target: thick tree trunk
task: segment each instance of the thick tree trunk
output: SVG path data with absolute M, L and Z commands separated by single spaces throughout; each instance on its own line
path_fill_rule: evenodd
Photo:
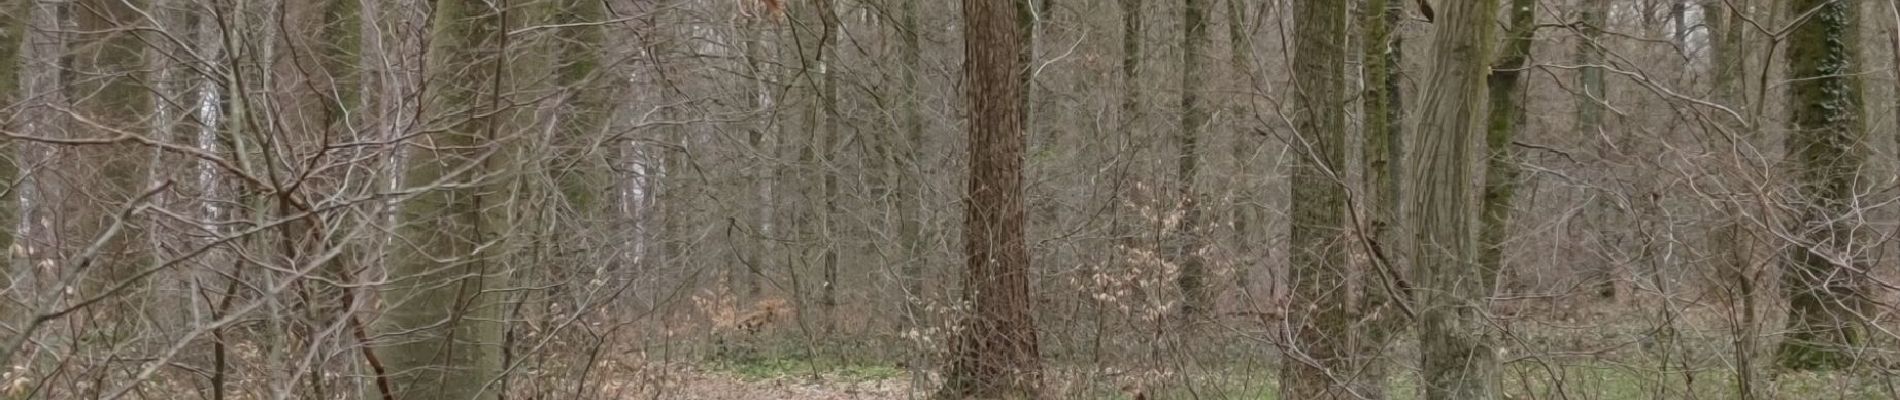
M 507 181 L 483 176 L 513 168 L 507 147 L 513 141 L 496 135 L 513 132 L 500 128 L 498 85 L 504 59 L 499 57 L 507 30 L 500 10 L 481 0 L 438 0 L 428 58 L 428 120 L 446 123 L 442 130 L 418 138 L 409 156 L 404 185 L 428 189 L 400 204 L 398 231 L 403 243 L 392 246 L 389 282 L 381 295 L 386 308 L 378 330 L 390 336 L 383 350 L 400 399 L 496 399 L 499 386 L 488 385 L 500 371 L 502 356 L 502 295 L 488 290 L 505 286 L 504 241 L 511 224 L 502 203 L 509 197 Z M 481 71 L 479 76 L 467 76 L 468 71 Z M 445 183 L 457 183 L 449 187 L 431 187 Z
M 1201 206 L 1196 196 L 1194 183 L 1199 169 L 1199 140 L 1208 118 L 1206 109 L 1202 102 L 1203 88 L 1207 74 L 1204 51 L 1209 38 L 1207 26 L 1208 0 L 1186 0 L 1183 13 L 1182 69 L 1180 130 L 1176 137 L 1177 153 L 1176 197 L 1183 216 L 1175 227 L 1171 257 L 1180 269 L 1176 283 L 1183 293 L 1182 317 L 1191 319 L 1211 310 L 1212 303 L 1206 281 L 1206 273 L 1202 257 L 1198 254 L 1201 244 L 1199 228 L 1201 216 Z
M 1858 3 L 1823 0 L 1790 0 L 1788 11 L 1797 16 L 1813 10 L 1817 12 L 1792 30 L 1787 55 L 1792 124 L 1787 153 L 1794 165 L 1794 181 L 1797 185 L 1799 220 L 1787 228 L 1798 241 L 1785 256 L 1782 289 L 1789 303 L 1786 320 L 1788 333 L 1777 352 L 1777 363 L 1785 369 L 1800 370 L 1842 368 L 1854 364 L 1854 354 L 1867 338 L 1859 316 L 1865 310 L 1863 293 L 1866 265 L 1863 243 L 1856 226 L 1858 176 L 1866 155 L 1861 86 L 1854 72 L 1858 62 L 1859 20 Z
M 592 143 L 596 135 L 603 134 L 611 118 L 608 88 L 601 82 L 600 69 L 604 53 L 608 51 L 604 28 L 597 24 L 607 18 L 604 2 L 596 0 L 561 0 L 554 15 L 554 23 L 577 25 L 558 30 L 558 56 L 562 64 L 556 75 L 559 86 L 567 89 L 565 111 L 559 118 L 558 135 L 552 142 L 558 156 L 551 160 L 551 173 L 555 174 L 560 192 L 569 206 L 584 219 L 604 215 L 610 201 L 600 198 L 601 188 L 612 186 L 608 155 Z
M 1030 260 L 1024 238 L 1023 160 L 1025 144 L 1020 109 L 1025 91 L 1018 74 L 1021 69 L 1021 28 L 1013 18 L 1013 7 L 1004 1 L 964 0 L 966 95 L 970 107 L 969 150 L 971 171 L 964 230 L 966 272 L 963 298 L 973 309 L 953 347 L 954 357 L 939 398 L 1024 399 L 1039 397 L 1040 361 L 1032 310 L 1034 302 L 1029 287 Z
M 1427 400 L 1483 400 L 1498 398 L 1499 369 L 1493 336 L 1489 331 L 1483 312 L 1493 272 L 1475 265 L 1477 253 L 1472 215 L 1475 204 L 1470 177 L 1477 165 L 1475 145 L 1481 131 L 1489 55 L 1486 49 L 1493 36 L 1497 0 L 1474 0 L 1445 3 L 1441 18 L 1434 25 L 1433 60 L 1419 109 L 1423 112 L 1418 126 L 1419 146 L 1406 172 L 1416 186 L 1406 194 L 1412 218 L 1407 222 L 1413 235 L 1411 258 L 1415 275 L 1423 383 Z
M 1349 275 L 1344 255 L 1346 193 L 1342 171 L 1345 166 L 1346 126 L 1345 60 L 1347 1 L 1296 3 L 1294 68 L 1297 109 L 1294 119 L 1297 130 L 1292 181 L 1290 237 L 1291 256 L 1290 277 L 1292 288 L 1288 320 L 1293 333 L 1283 363 L 1283 398 L 1315 399 L 1354 398 L 1349 388 L 1336 383 L 1350 383 L 1355 373 L 1350 367 L 1348 292 L 1344 290 Z

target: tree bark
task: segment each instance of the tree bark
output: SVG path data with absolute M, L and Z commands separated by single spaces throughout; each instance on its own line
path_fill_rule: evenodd
M 1402 37 L 1396 33 L 1402 21 L 1404 2 L 1397 0 L 1371 0 L 1366 2 L 1360 17 L 1364 32 L 1361 57 L 1363 68 L 1362 180 L 1368 232 L 1364 232 L 1370 263 L 1359 276 L 1359 302 L 1352 331 L 1355 335 L 1355 365 L 1363 379 L 1353 386 L 1357 394 L 1369 399 L 1385 399 L 1386 362 L 1383 353 L 1402 322 L 1393 306 L 1397 287 L 1396 256 L 1392 250 L 1397 242 L 1392 232 L 1399 221 L 1403 149 L 1402 100 L 1400 89 L 1400 74 L 1402 67 Z
M 1246 289 L 1250 285 L 1253 269 L 1266 264 L 1257 260 L 1262 253 L 1255 249 L 1253 241 L 1261 210 L 1257 187 L 1249 183 L 1258 176 L 1251 173 L 1257 166 L 1252 159 L 1259 148 L 1257 141 L 1248 138 L 1253 132 L 1249 122 L 1239 117 L 1248 111 L 1248 103 L 1252 101 L 1251 95 L 1255 93 L 1258 81 L 1254 70 L 1253 43 L 1247 17 L 1250 10 L 1246 1 L 1226 1 L 1231 74 L 1243 89 L 1232 93 L 1227 100 L 1227 113 L 1232 119 L 1230 136 L 1235 139 L 1230 149 L 1235 168 L 1231 181 L 1236 183 L 1229 200 L 1228 217 L 1233 227 L 1229 245 L 1236 250 L 1235 255 L 1237 260 L 1233 280 L 1236 286 Z
M 1207 26 L 1207 0 L 1185 0 L 1183 14 L 1182 73 L 1180 105 L 1182 109 L 1180 130 L 1176 137 L 1177 153 L 1176 197 L 1183 216 L 1174 228 L 1174 247 L 1170 256 L 1180 269 L 1176 284 L 1185 295 L 1180 316 L 1190 319 L 1211 310 L 1211 298 L 1207 288 L 1204 263 L 1199 254 L 1201 207 L 1196 195 L 1194 182 L 1199 168 L 1198 146 L 1201 133 L 1207 123 L 1207 111 L 1202 102 L 1203 88 L 1207 74 L 1204 51 L 1209 38 Z
M 608 156 L 592 143 L 594 135 L 603 134 L 611 118 L 608 87 L 598 81 L 604 51 L 608 51 L 605 30 L 598 22 L 608 19 L 603 1 L 596 0 L 559 0 L 553 23 L 577 25 L 557 30 L 561 66 L 557 71 L 557 84 L 567 90 L 565 111 L 560 118 L 559 135 L 553 143 L 557 156 L 550 167 L 567 205 L 585 218 L 604 214 L 608 203 L 598 195 L 602 188 L 612 186 Z
M 973 310 L 954 345 L 952 362 L 939 398 L 1024 399 L 1039 397 L 1040 361 L 1032 310 L 1034 302 L 1029 289 L 1030 261 L 1024 239 L 1023 161 L 1025 144 L 1020 109 L 1025 90 L 1017 72 L 1021 71 L 1021 26 L 1015 22 L 1011 4 L 987 0 L 964 0 L 966 97 L 970 108 L 969 140 L 970 174 L 964 226 L 966 272 L 963 299 Z
M 925 123 L 920 82 L 920 72 L 923 68 L 918 2 L 902 0 L 901 19 L 898 24 L 901 47 L 902 92 L 899 97 L 903 99 L 902 126 L 906 136 L 899 151 L 896 179 L 898 185 L 897 204 L 899 224 L 899 239 L 904 255 L 902 267 L 907 307 L 905 315 L 907 328 L 920 329 L 925 286 L 924 278 L 926 258 L 924 252 L 922 214 L 923 177 L 921 159 L 925 138 Z
M 1290 241 L 1291 252 L 1290 277 L 1293 296 L 1290 301 L 1289 329 L 1293 330 L 1283 366 L 1284 373 L 1283 398 L 1315 399 L 1354 398 L 1348 385 L 1356 374 L 1350 367 L 1351 348 L 1347 345 L 1349 324 L 1347 287 L 1348 274 L 1344 256 L 1346 187 L 1344 183 L 1346 133 L 1345 112 L 1346 100 L 1344 75 L 1347 10 L 1347 1 L 1296 3 L 1293 63 L 1297 108 L 1294 120 L 1297 130 L 1293 145 L 1296 156 L 1292 174 Z
M 1122 40 L 1123 52 L 1121 67 L 1123 90 L 1121 105 L 1123 123 L 1126 128 L 1131 128 L 1140 120 L 1141 114 L 1142 91 L 1140 86 L 1141 78 L 1142 42 L 1145 36 L 1145 27 L 1143 23 L 1143 0 L 1119 0 L 1123 21 L 1123 36 Z
M 1536 0 L 1512 0 L 1507 14 L 1511 21 L 1505 45 L 1488 78 L 1490 103 L 1486 139 L 1488 153 L 1482 204 L 1479 263 L 1480 267 L 1506 275 L 1503 263 L 1503 247 L 1512 219 L 1514 197 L 1520 182 L 1517 155 L 1512 143 L 1525 119 L 1526 100 L 1522 74 L 1527 65 L 1535 30 L 1535 14 Z
M 1856 253 L 1864 243 L 1851 215 L 1856 213 L 1857 176 L 1865 158 L 1865 127 L 1862 118 L 1862 88 L 1854 71 L 1858 62 L 1859 20 L 1858 3 L 1823 0 L 1796 0 L 1788 2 L 1793 16 L 1816 11 L 1792 30 L 1787 54 L 1792 128 L 1786 150 L 1793 164 L 1797 188 L 1799 220 L 1787 228 L 1798 240 L 1785 257 L 1782 288 L 1787 300 L 1787 335 L 1776 353 L 1777 364 L 1791 370 L 1817 370 L 1849 367 L 1855 361 L 1853 354 L 1867 338 L 1859 316 L 1864 310 L 1865 255 Z
M 1411 257 L 1415 276 L 1423 383 L 1427 400 L 1497 399 L 1499 375 L 1494 342 L 1483 313 L 1494 271 L 1476 267 L 1476 247 L 1472 215 L 1476 204 L 1470 181 L 1476 165 L 1475 141 L 1480 133 L 1489 56 L 1487 49 L 1493 35 L 1497 0 L 1475 0 L 1445 3 L 1441 19 L 1434 25 L 1433 60 L 1420 108 L 1423 113 L 1418 126 L 1419 148 L 1406 173 L 1416 186 L 1406 194 L 1412 217 L 1408 223 L 1413 236 Z
M 23 96 L 18 93 L 21 86 L 20 71 L 25 68 L 23 57 L 30 20 L 35 2 L 31 0 L 0 0 L 0 109 L 13 109 Z M 21 157 L 21 148 L 12 141 L 0 142 L 0 253 L 0 278 L 0 287 L 13 287 L 13 261 L 24 251 L 15 251 L 15 234 L 19 213 L 19 173 L 17 160 Z M 0 321 L 13 321 L 14 311 L 0 312 Z M 0 127 L 11 130 L 11 126 Z

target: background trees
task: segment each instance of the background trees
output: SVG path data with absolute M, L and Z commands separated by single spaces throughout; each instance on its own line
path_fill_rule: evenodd
M 0 238 L 9 240 L 0 296 L 0 392 L 10 398 L 765 398 L 1039 394 L 1052 398 L 1257 398 L 1261 396 L 1595 398 L 1886 398 L 1892 349 L 1894 188 L 1893 94 L 1891 22 L 1891 2 L 1514 0 L 1508 2 L 1070 1 L 324 0 L 0 1 L 0 166 Z
M 378 333 L 395 336 L 384 352 L 390 368 L 398 372 L 392 394 L 406 398 L 496 398 L 501 392 L 488 384 L 502 369 L 503 302 L 491 288 L 509 287 L 506 270 L 516 239 L 510 238 L 515 211 L 506 199 L 518 197 L 512 169 L 525 126 L 510 124 L 509 111 L 498 107 L 507 97 L 503 91 L 518 84 L 502 52 L 508 48 L 507 33 L 520 19 L 511 20 L 502 8 L 474 1 L 444 1 L 436 4 L 425 76 L 435 84 L 425 90 L 423 120 L 442 124 L 405 157 L 404 185 L 436 185 L 399 204 L 397 243 L 391 246 L 390 285 L 380 294 L 388 308 Z

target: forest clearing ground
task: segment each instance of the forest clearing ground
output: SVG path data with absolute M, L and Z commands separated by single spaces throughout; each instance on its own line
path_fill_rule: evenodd
M 1728 333 L 1717 305 L 1697 305 L 1681 308 L 1674 345 L 1663 345 L 1656 334 L 1660 318 L 1647 303 L 1619 304 L 1610 301 L 1552 302 L 1540 301 L 1500 308 L 1497 318 L 1511 333 L 1504 343 L 1504 391 L 1515 399 L 1583 399 L 1732 398 L 1733 384 Z M 729 359 L 703 358 L 696 361 L 664 363 L 648 371 L 666 371 L 642 394 L 657 390 L 667 399 L 921 399 L 932 387 L 933 376 L 916 379 L 898 363 L 881 360 L 858 347 L 842 358 L 820 357 L 817 361 L 801 356 L 807 349 L 781 348 L 789 341 L 760 346 L 751 356 Z M 1137 391 L 1152 399 L 1192 398 L 1265 400 L 1278 398 L 1278 356 L 1259 352 L 1264 331 L 1197 338 L 1182 359 L 1105 361 L 1118 367 L 1098 367 L 1072 353 L 1046 360 L 1044 385 L 1051 399 L 1131 399 Z M 1771 382 L 1776 398 L 1895 399 L 1895 371 L 1876 367 L 1850 373 L 1786 373 Z M 1415 342 L 1400 341 L 1388 355 L 1398 362 L 1385 387 L 1390 399 L 1417 398 Z M 1877 344 L 1866 356 L 1886 360 L 1891 349 Z

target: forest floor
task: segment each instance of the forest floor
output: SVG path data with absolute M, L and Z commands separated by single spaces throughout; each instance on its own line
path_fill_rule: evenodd
M 713 365 L 705 366 L 679 365 L 660 375 L 647 375 L 635 381 L 621 381 L 598 388 L 597 398 L 704 400 L 769 399 L 805 400 L 905 399 L 912 392 L 908 374 L 894 370 L 836 370 L 828 372 L 814 372 L 807 366 L 786 364 L 762 365 Z
M 1599 305 L 1587 307 L 1556 306 L 1512 311 L 1498 316 L 1509 333 L 1503 341 L 1503 390 L 1510 399 L 1724 399 L 1736 397 L 1731 340 L 1718 311 L 1710 307 L 1691 307 L 1665 324 L 1642 307 Z M 843 356 L 816 361 L 797 355 L 806 351 L 765 345 L 743 358 L 691 357 L 646 365 L 638 382 L 629 381 L 622 387 L 605 389 L 596 398 L 833 400 L 838 399 L 923 399 L 935 377 L 916 379 L 902 366 L 873 355 L 842 351 Z M 1235 336 L 1196 337 L 1158 359 L 1128 356 L 1152 351 L 1125 343 L 1099 364 L 1080 354 L 1056 355 L 1046 362 L 1044 383 L 1051 399 L 1133 399 L 1138 392 L 1148 399 L 1278 399 L 1278 357 L 1265 350 L 1262 333 L 1251 332 Z M 1900 399 L 1900 371 L 1883 362 L 1852 373 L 1782 373 L 1761 384 L 1776 399 Z M 1392 400 L 1418 398 L 1415 343 L 1396 343 L 1388 357 L 1398 361 L 1384 388 Z M 1890 343 L 1880 343 L 1864 355 L 1876 360 L 1892 359 Z M 1659 326 L 1674 326 L 1674 334 L 1662 335 Z
M 826 374 L 816 378 L 806 375 L 767 377 L 750 377 L 719 371 L 694 371 L 675 377 L 676 382 L 669 394 L 660 398 L 688 400 L 771 399 L 800 400 L 903 399 L 910 391 L 910 386 L 904 377 L 865 378 Z

